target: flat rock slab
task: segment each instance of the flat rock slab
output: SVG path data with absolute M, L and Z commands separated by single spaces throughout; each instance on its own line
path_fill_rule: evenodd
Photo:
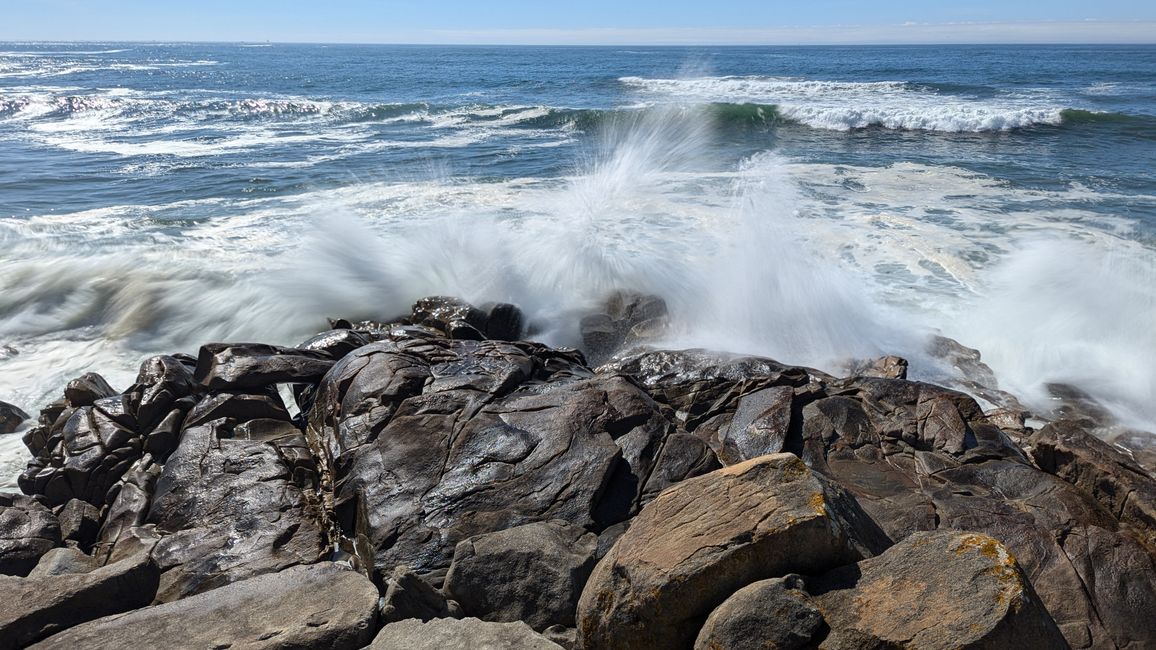
M 378 592 L 370 581 L 358 573 L 342 569 L 332 562 L 291 568 L 276 574 L 263 575 L 178 601 L 154 606 L 89 622 L 59 633 L 31 647 L 44 649 L 107 648 L 227 648 L 234 649 L 321 648 L 337 650 L 363 648 L 369 643 L 375 627 Z
M 797 456 L 774 453 L 682 482 L 662 493 L 642 510 L 594 571 L 583 592 L 578 609 L 578 646 L 584 648 L 627 649 L 691 647 L 706 616 L 737 590 L 753 582 L 790 573 L 819 573 L 871 556 L 887 543 L 881 533 L 845 491 L 807 468 Z
M 146 556 L 142 555 L 83 573 L 65 573 L 57 575 L 36 575 L 26 578 L 0 577 L 0 600 L 4 605 L 0 610 L 0 649 L 20 647 L 76 625 L 102 617 L 146 606 L 152 601 L 157 589 L 159 572 L 155 564 Z M 44 574 L 52 573 L 54 567 L 44 567 Z
M 459 619 L 448 619 L 442 618 L 423 623 L 415 618 L 386 625 L 378 634 L 369 648 L 373 650 L 562 650 L 560 646 L 533 631 L 529 626 L 521 622 L 498 623 L 481 621 L 475 618 Z
M 1008 549 L 995 539 L 981 534 L 953 531 L 917 533 L 878 556 L 832 572 L 808 585 L 832 630 L 823 643 L 824 648 L 900 647 L 915 650 L 947 650 L 953 648 L 989 648 L 1048 649 L 1069 647 Z

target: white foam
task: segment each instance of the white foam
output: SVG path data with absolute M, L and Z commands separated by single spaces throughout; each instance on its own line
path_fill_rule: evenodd
M 815 128 L 841 130 L 878 126 L 894 129 L 959 132 L 1000 131 L 1040 124 L 1060 124 L 1064 107 L 1042 97 L 976 99 L 960 96 L 946 95 L 898 81 L 859 82 L 825 81 L 780 77 L 723 76 L 680 79 L 649 79 L 637 77 L 622 77 L 619 81 L 646 96 L 678 101 L 700 101 L 775 105 L 783 117 Z

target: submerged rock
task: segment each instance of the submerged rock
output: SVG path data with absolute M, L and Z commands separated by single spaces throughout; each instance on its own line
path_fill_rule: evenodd
M 27 413 L 15 406 L 6 402 L 0 401 L 0 434 L 7 434 L 15 432 L 29 417 Z

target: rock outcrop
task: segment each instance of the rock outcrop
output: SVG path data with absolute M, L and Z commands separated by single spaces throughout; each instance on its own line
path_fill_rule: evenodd
M 597 369 L 578 351 L 517 340 L 533 327 L 512 304 L 477 306 L 446 297 L 425 298 L 395 322 L 341 321 L 297 347 L 228 342 L 207 344 L 196 357 L 178 354 L 146 360 L 132 386 L 119 393 L 95 372 L 75 379 L 22 436 L 34 457 L 19 482 L 27 496 L 0 495 L 0 591 L 14 604 L 0 620 L 0 636 L 9 646 L 190 645 L 209 647 L 365 647 L 687 648 L 798 647 L 1007 647 L 1140 648 L 1156 646 L 1156 607 L 1156 481 L 1139 461 L 1093 435 L 1094 419 L 1061 420 L 1035 431 L 1011 396 L 990 392 L 990 372 L 974 352 L 946 339 L 935 343 L 937 355 L 959 363 L 1001 408 L 986 412 L 966 394 L 906 378 L 906 362 L 893 356 L 858 364 L 846 379 L 764 358 L 693 350 L 622 349 L 665 331 L 666 305 L 659 298 L 621 292 L 580 326 Z

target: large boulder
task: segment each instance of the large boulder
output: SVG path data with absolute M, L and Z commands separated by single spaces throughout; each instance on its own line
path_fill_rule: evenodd
M 561 647 L 535 632 L 523 622 L 485 622 L 475 618 L 457 619 L 440 618 L 424 623 L 420 620 L 412 619 L 389 624 L 383 627 L 370 645 L 368 650 L 561 650 Z
M 375 628 L 378 593 L 373 584 L 356 572 L 344 570 L 330 562 L 307 566 L 293 567 L 279 573 L 259 576 L 174 602 L 157 605 L 88 622 L 50 637 L 32 648 L 131 647 L 247 648 L 251 649 L 324 648 L 339 650 L 364 648 L 370 641 Z
M 1040 649 L 1064 648 L 1068 645 L 1007 547 L 985 535 L 954 531 L 941 531 L 930 533 L 917 533 L 878 556 L 832 572 L 811 582 L 808 587 L 831 630 L 822 644 L 826 648 L 900 647 L 922 650 L 960 648 L 993 649 L 1011 648 Z
M 272 573 L 293 565 L 318 562 L 326 552 L 319 507 L 314 496 L 314 466 L 301 432 L 270 440 L 234 439 L 234 428 L 224 419 L 186 429 L 180 444 L 161 472 L 145 519 L 161 536 L 152 552 L 163 572 L 158 601 L 169 601 L 263 573 Z
M 735 591 L 753 582 L 794 572 L 817 573 L 869 557 L 886 546 L 887 540 L 844 490 L 808 469 L 797 456 L 785 453 L 765 456 L 682 482 L 665 491 L 646 506 L 595 569 L 582 594 L 578 610 L 578 644 L 584 648 L 688 648 L 693 642 L 705 617 Z
M 155 564 L 146 556 L 138 556 L 86 572 L 72 572 L 78 569 L 60 569 L 61 561 L 53 562 L 54 567 L 45 567 L 43 574 L 24 578 L 0 577 L 0 598 L 6 605 L 0 609 L 0 649 L 21 647 L 70 627 L 105 616 L 144 607 L 152 601 L 157 589 L 159 573 Z
M 640 507 L 646 477 L 651 473 L 669 427 L 653 400 L 622 377 L 592 377 L 577 354 L 528 343 L 480 342 L 417 337 L 377 342 L 355 350 L 338 363 L 321 384 L 309 418 L 313 445 L 335 470 L 337 515 L 342 527 L 370 556 L 363 559 L 383 571 L 404 563 L 421 574 L 448 568 L 456 543 L 472 536 L 532 522 L 559 518 L 589 530 L 625 519 Z
M 443 589 L 460 604 L 465 614 L 489 621 L 523 621 L 539 632 L 553 625 L 574 626 L 576 607 L 584 585 L 594 565 L 597 536 L 564 520 L 533 523 L 472 537 L 458 544 Z
M 0 574 L 24 576 L 30 572 L 45 553 L 61 544 L 62 538 L 59 521 L 52 511 L 35 498 L 12 494 L 0 494 Z
M 399 565 L 393 571 L 386 583 L 386 588 L 381 607 L 381 623 L 389 623 L 409 619 L 418 619 L 422 621 L 428 621 L 435 618 L 462 618 L 461 609 L 455 601 L 447 600 L 445 596 L 404 565 Z

